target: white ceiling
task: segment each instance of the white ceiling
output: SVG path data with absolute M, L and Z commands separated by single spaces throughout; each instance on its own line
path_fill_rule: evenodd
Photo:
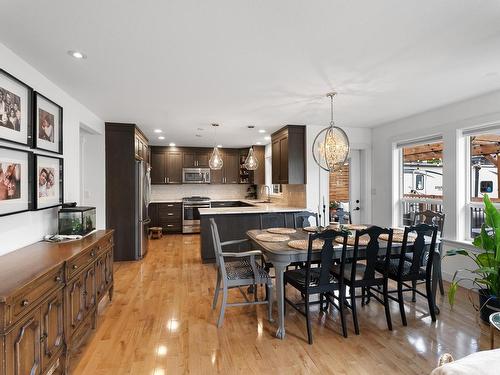
M 155 144 L 174 142 L 180 145 L 213 145 L 213 135 L 209 123 L 219 122 L 218 142 L 226 146 L 243 146 L 263 140 L 257 129 L 262 128 L 270 132 L 285 124 L 329 124 L 329 101 L 323 95 L 333 89 L 339 92 L 336 102 L 336 119 L 339 126 L 369 127 L 500 88 L 500 1 L 444 0 L 313 1 L 293 0 L 212 0 L 105 0 L 68 1 L 1 0 L 0 40 L 106 121 L 137 122 Z M 84 51 L 89 57 L 79 62 L 68 56 L 66 50 Z M 163 129 L 166 140 L 160 142 L 152 131 L 156 128 Z M 246 129 L 249 124 L 256 125 L 255 131 Z

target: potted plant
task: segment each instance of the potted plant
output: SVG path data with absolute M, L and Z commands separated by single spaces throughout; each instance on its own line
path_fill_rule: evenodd
M 489 317 L 493 312 L 500 311 L 500 213 L 492 203 L 488 195 L 484 195 L 484 205 L 485 221 L 481 229 L 480 235 L 474 239 L 473 245 L 482 251 L 478 253 L 462 249 L 456 249 L 447 251 L 446 256 L 450 256 L 461 255 L 470 258 L 476 264 L 477 268 L 472 270 L 466 269 L 456 271 L 449 289 L 448 296 L 449 302 L 452 307 L 454 303 L 459 283 L 466 280 L 471 281 L 477 288 L 479 295 L 479 308 L 481 319 L 487 323 Z M 465 277 L 459 277 L 464 270 L 470 272 L 473 276 Z

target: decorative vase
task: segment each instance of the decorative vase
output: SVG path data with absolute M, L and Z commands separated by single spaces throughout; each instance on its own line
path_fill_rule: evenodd
M 492 313 L 496 312 L 500 312 L 500 298 L 490 295 L 487 289 L 479 289 L 480 316 L 482 321 L 489 325 L 489 317 Z

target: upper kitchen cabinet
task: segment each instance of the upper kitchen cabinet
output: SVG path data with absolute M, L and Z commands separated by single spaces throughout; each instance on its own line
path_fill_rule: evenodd
M 183 153 L 183 168 L 207 168 L 209 165 L 210 151 L 207 149 L 186 149 Z
M 147 162 L 148 164 L 150 161 L 150 157 L 148 141 L 147 139 L 141 131 L 137 128 L 135 130 L 134 146 L 135 152 L 135 158 L 139 160 L 143 160 Z
M 223 179 L 222 183 L 229 184 L 239 184 L 239 171 L 240 166 L 239 159 L 240 157 L 239 150 L 225 149 L 223 156 Z
M 183 154 L 180 150 L 161 147 L 151 147 L 151 184 L 173 184 L 182 183 Z
M 295 125 L 287 125 L 278 131 L 272 134 L 272 184 L 306 184 L 306 169 L 305 146 L 305 126 Z

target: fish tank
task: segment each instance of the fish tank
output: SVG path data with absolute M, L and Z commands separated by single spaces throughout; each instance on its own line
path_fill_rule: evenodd
M 83 236 L 95 230 L 96 214 L 96 207 L 80 207 L 76 206 L 74 207 L 68 207 L 60 209 L 58 214 L 59 230 L 59 235 L 81 235 Z

